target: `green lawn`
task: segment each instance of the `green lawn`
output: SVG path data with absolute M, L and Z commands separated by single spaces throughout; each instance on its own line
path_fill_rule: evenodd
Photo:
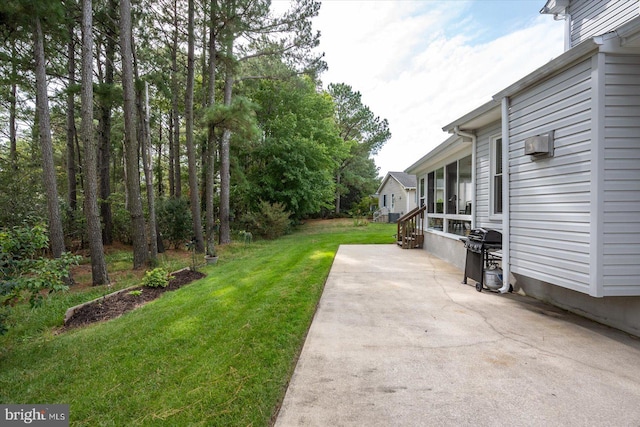
M 339 244 L 393 243 L 394 225 L 370 224 L 365 227 L 353 227 L 353 220 L 308 223 L 293 234 L 275 241 L 257 241 L 250 245 L 234 244 L 220 248 L 220 260 L 217 266 L 201 268 L 208 276 L 112 321 L 55 335 L 51 327 L 31 328 L 0 338 L 0 403 L 70 403 L 71 425 L 106 426 L 140 425 L 265 426 L 270 424 L 285 391 Z M 23 311 L 41 318 L 42 325 L 51 325 L 53 313 L 64 313 L 64 307 L 59 307 L 54 298 L 42 308 Z M 57 296 L 67 302 L 70 296 Z M 39 310 L 50 314 L 34 315 Z

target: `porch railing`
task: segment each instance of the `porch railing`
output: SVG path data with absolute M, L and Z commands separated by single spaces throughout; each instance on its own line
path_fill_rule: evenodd
M 397 222 L 397 232 L 396 236 L 398 245 L 405 249 L 421 248 L 424 243 L 424 233 L 423 229 L 424 217 L 424 213 L 426 209 L 426 205 L 416 208 L 399 218 Z

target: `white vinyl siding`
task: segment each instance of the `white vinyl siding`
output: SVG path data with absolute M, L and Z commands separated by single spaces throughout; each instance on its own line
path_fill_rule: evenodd
M 572 47 L 589 38 L 612 31 L 640 14 L 640 1 L 636 0 L 576 0 L 571 2 L 569 12 L 571 16 L 571 45 Z
M 640 295 L 640 61 L 640 57 L 607 55 L 605 70 L 605 122 L 604 134 L 606 141 L 604 151 L 604 180 L 603 189 L 604 195 L 603 256 L 604 260 L 603 271 L 604 295 Z
M 593 176 L 591 169 L 591 120 L 592 114 L 591 59 L 587 59 L 550 78 L 529 90 L 512 97 L 509 118 L 510 216 L 510 256 L 512 272 L 589 294 L 590 284 L 590 260 L 591 180 Z M 533 161 L 531 157 L 524 154 L 524 139 L 554 130 L 555 157 Z
M 390 176 L 389 178 L 381 189 L 379 199 L 382 200 L 381 204 L 385 202 L 389 213 L 395 213 L 404 214 L 413 209 L 416 205 L 415 196 L 416 198 L 416 193 L 415 189 L 405 189 L 397 180 Z
M 490 192 L 491 182 L 491 141 L 500 134 L 501 128 L 501 123 L 497 122 L 493 124 L 481 129 L 477 132 L 476 155 L 476 204 L 475 211 L 477 227 L 502 230 L 502 219 L 491 215 L 491 196 Z

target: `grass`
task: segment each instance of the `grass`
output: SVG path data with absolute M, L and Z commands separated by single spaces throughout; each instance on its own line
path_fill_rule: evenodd
M 314 221 L 306 224 L 295 233 L 275 241 L 257 241 L 250 245 L 232 244 L 219 248 L 220 261 L 217 266 L 201 268 L 208 276 L 112 321 L 56 335 L 51 332 L 51 325 L 39 329 L 32 326 L 21 334 L 14 331 L 0 340 L 3 345 L 0 355 L 0 403 L 70 403 L 71 426 L 165 425 L 180 426 L 266 426 L 270 424 L 283 397 L 338 246 L 351 243 L 393 243 L 394 227 L 388 224 L 371 224 L 366 227 L 354 227 L 353 221 L 338 221 Z M 67 302 L 68 296 L 56 296 L 43 308 L 29 311 L 55 311 L 56 299 Z M 50 318 L 42 324 L 50 325 Z

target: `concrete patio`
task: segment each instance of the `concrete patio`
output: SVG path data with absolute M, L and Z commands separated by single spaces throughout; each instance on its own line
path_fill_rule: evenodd
M 454 425 L 495 426 L 640 426 L 640 339 L 574 315 L 532 299 L 514 294 L 478 293 L 473 286 L 460 284 L 463 272 L 421 250 L 403 250 L 394 245 L 349 245 L 340 247 L 328 278 L 324 292 L 276 422 L 276 426 L 427 426 Z

